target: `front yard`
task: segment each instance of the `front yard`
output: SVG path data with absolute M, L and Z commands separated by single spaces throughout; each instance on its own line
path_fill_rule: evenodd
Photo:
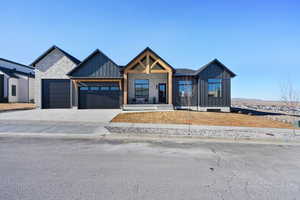
M 251 116 L 243 114 L 229 113 L 202 112 L 190 111 L 180 111 L 176 111 L 154 112 L 142 112 L 126 113 L 122 113 L 113 118 L 112 122 L 142 123 L 150 123 L 173 124 L 183 124 L 200 125 L 223 126 L 230 126 L 251 127 L 274 128 L 294 128 L 291 124 L 281 122 L 257 116 Z
M 0 103 L 0 112 L 2 111 L 17 110 L 29 109 L 33 109 L 35 108 L 35 104 L 27 103 Z

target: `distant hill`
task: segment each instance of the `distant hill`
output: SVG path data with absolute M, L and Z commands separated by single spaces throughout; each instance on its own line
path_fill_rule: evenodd
M 266 100 L 251 98 L 232 98 L 232 101 L 264 101 Z
M 279 101 L 271 100 L 267 100 L 246 98 L 232 98 L 232 104 L 235 105 L 280 105 L 284 104 L 282 102 L 278 100 Z

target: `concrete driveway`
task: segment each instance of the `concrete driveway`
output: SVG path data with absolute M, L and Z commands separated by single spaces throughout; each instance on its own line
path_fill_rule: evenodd
M 14 111 L 10 112 L 6 112 L 0 113 L 0 120 L 26 121 L 43 121 L 72 122 L 87 122 L 106 123 L 111 121 L 115 116 L 122 111 L 119 109 L 94 109 L 88 110 L 68 109 L 33 109 L 35 110 Z

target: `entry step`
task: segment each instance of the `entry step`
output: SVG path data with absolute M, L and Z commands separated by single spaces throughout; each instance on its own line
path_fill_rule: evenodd
M 125 104 L 127 105 L 123 105 L 123 110 L 126 111 L 136 111 L 153 110 L 174 110 L 174 108 L 172 104 Z

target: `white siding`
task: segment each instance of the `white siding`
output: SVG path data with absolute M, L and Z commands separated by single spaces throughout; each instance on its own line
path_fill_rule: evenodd
M 29 78 L 29 102 L 34 102 L 35 87 L 35 79 L 33 78 Z
M 34 69 L 29 68 L 18 64 L 16 64 L 0 59 L 0 66 L 7 69 L 11 70 L 15 70 L 17 71 L 13 73 L 20 78 L 15 78 L 8 76 L 5 72 L 1 74 L 4 74 L 4 98 L 8 98 L 8 102 L 29 102 L 29 98 L 30 94 L 29 94 L 30 92 L 32 97 L 34 94 L 34 84 L 31 84 L 31 87 L 32 91 L 29 91 L 29 79 L 35 80 L 33 79 L 35 78 L 30 78 L 26 75 L 20 74 L 17 72 L 21 72 L 34 74 Z M 11 96 L 12 85 L 16 85 L 16 96 Z
M 17 101 L 21 103 L 29 102 L 29 85 L 28 78 L 27 76 L 19 75 L 20 74 L 16 75 L 19 77 L 18 81 L 17 94 L 18 98 Z
M 8 102 L 13 103 L 19 102 L 18 101 L 18 96 L 19 88 L 18 79 L 14 78 L 9 78 L 8 96 Z M 16 85 L 16 96 L 12 96 L 12 85 Z
M 16 75 L 20 78 L 17 78 L 9 77 L 7 74 L 0 71 L 0 74 L 4 74 L 4 98 L 8 98 L 8 102 L 11 103 L 26 103 L 30 102 L 30 98 L 33 99 L 34 97 L 34 78 L 30 78 L 24 75 Z M 12 85 L 16 85 L 16 96 L 12 96 Z
M 4 97 L 7 98 L 8 98 L 8 82 L 9 78 L 5 73 L 4 78 Z

